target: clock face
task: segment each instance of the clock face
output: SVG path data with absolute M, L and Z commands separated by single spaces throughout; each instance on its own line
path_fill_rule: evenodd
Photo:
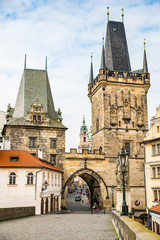
M 141 201 L 137 200 L 134 202 L 136 206 L 140 206 L 140 202 Z

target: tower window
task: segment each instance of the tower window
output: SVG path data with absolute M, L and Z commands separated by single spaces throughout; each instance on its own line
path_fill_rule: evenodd
M 86 137 L 85 138 L 84 136 L 83 141 L 86 142 Z
M 41 121 L 41 116 L 38 116 L 38 121 Z
M 119 121 L 119 127 L 121 127 L 121 121 Z
M 36 146 L 35 147 L 36 142 L 36 138 L 34 137 L 30 137 L 29 140 L 29 147 L 35 148 Z
M 159 131 L 159 126 L 157 126 L 157 134 Z
M 55 139 L 51 139 L 50 146 L 51 148 L 55 148 L 56 146 L 56 140 Z
M 132 122 L 132 126 L 134 129 L 134 122 Z
M 36 118 L 36 115 L 33 115 L 33 119 L 35 122 Z
M 125 148 L 128 155 L 129 157 L 130 155 L 130 142 L 125 142 Z
M 99 131 L 99 119 L 97 117 L 96 124 L 96 131 Z
M 54 164 L 56 164 L 56 154 L 51 154 L 50 157 L 50 162 Z

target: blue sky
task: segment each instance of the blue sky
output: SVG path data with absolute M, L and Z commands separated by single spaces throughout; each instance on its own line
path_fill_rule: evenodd
M 159 105 L 160 77 L 160 66 L 159 62 L 160 50 L 159 44 L 160 34 L 160 1 L 134 0 L 107 0 L 107 4 L 105 0 L 57 0 L 41 0 L 37 1 L 25 0 L 0 0 L 0 70 L 1 92 L 0 110 L 6 110 L 9 102 L 14 107 L 23 70 L 24 64 L 24 55 L 27 54 L 27 68 L 45 69 L 45 56 L 48 56 L 48 71 L 55 107 L 56 109 L 61 108 L 63 116 L 63 122 L 68 128 L 66 135 L 66 147 L 67 151 L 72 147 L 78 147 L 79 141 L 79 131 L 83 116 L 86 116 L 87 125 L 91 126 L 91 105 L 87 94 L 90 66 L 90 55 L 93 51 L 93 57 L 94 77 L 98 74 L 100 65 L 101 53 L 102 35 L 106 32 L 107 18 L 107 6 L 110 6 L 110 20 L 121 21 L 121 8 L 124 8 L 124 20 L 131 64 L 132 70 L 143 68 L 143 42 L 146 37 L 146 45 L 148 62 L 148 66 L 151 76 L 151 87 L 148 94 L 148 108 L 149 120 L 155 113 L 155 109 Z

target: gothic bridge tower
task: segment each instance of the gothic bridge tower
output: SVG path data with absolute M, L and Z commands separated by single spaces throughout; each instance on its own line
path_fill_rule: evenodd
M 148 129 L 147 98 L 147 93 L 150 87 L 150 75 L 148 70 L 145 45 L 144 41 L 144 52 L 143 69 L 132 71 L 129 56 L 125 31 L 122 12 L 122 22 L 109 21 L 109 11 L 105 43 L 103 37 L 102 48 L 101 62 L 98 75 L 94 79 L 93 74 L 93 64 L 91 60 L 90 77 L 88 87 L 88 95 L 91 102 L 92 120 L 92 149 L 101 149 L 105 154 L 105 173 L 104 175 L 107 186 L 113 185 L 118 187 L 118 181 L 115 173 L 117 166 L 117 156 L 121 149 L 122 145 L 124 146 L 129 155 L 129 174 L 128 187 L 130 192 L 129 197 L 131 200 L 131 206 L 134 207 L 135 200 L 140 200 L 142 209 L 145 207 L 144 192 L 144 174 L 143 170 L 144 156 L 144 150 L 140 147 L 140 142 L 144 140 L 144 137 Z

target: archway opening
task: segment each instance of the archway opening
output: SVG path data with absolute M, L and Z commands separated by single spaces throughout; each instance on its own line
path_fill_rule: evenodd
M 78 211 L 82 208 L 78 207 L 76 209 L 75 202 L 75 198 L 77 194 L 80 194 L 80 199 L 81 203 L 85 203 L 87 210 L 93 207 L 94 203 L 96 203 L 97 207 L 101 210 L 104 206 L 104 204 L 108 195 L 108 191 L 106 186 L 103 180 L 97 173 L 90 169 L 81 169 L 71 175 L 66 182 L 63 187 L 62 199 L 63 203 L 63 207 L 69 209 L 73 211 Z M 73 187 L 74 189 L 72 193 L 72 191 Z M 85 194 L 84 196 L 83 198 L 83 193 Z M 85 202 L 84 200 L 85 197 Z

